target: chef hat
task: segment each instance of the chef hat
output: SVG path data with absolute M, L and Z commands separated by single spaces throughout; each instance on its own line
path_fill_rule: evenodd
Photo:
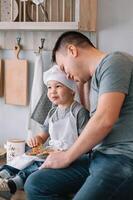
M 54 65 L 54 66 L 45 72 L 43 74 L 43 80 L 46 86 L 48 83 L 48 81 L 53 80 L 57 81 L 61 83 L 70 89 L 74 91 L 75 91 L 77 86 L 76 85 L 75 81 L 68 79 L 66 75 L 63 71 L 60 70 L 58 65 Z

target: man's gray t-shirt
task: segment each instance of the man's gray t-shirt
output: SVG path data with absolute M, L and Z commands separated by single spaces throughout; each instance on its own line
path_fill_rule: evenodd
M 90 115 L 92 116 L 95 112 L 97 107 L 98 99 L 102 94 L 110 92 L 121 92 L 125 94 L 125 98 L 119 117 L 117 121 L 108 135 L 96 149 L 104 153 L 115 154 L 121 154 L 131 157 L 129 158 L 133 158 L 133 57 L 127 54 L 119 52 L 115 52 L 106 56 L 101 62 L 97 68 L 94 75 L 93 75 L 91 83 L 90 98 Z

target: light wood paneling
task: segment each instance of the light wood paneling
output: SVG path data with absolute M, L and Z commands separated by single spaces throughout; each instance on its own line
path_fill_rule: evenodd
M 79 29 L 82 31 L 96 31 L 96 24 L 97 8 L 97 0 L 80 0 L 80 9 L 79 24 Z

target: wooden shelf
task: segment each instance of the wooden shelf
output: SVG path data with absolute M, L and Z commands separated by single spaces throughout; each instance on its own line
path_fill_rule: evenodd
M 0 22 L 0 30 L 33 30 L 31 31 L 38 30 L 44 30 L 48 31 L 53 30 L 51 31 L 62 30 L 78 30 L 79 26 L 78 28 L 78 22 Z

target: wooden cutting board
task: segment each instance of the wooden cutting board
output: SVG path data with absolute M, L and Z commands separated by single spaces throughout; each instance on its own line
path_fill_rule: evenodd
M 27 60 L 21 60 L 18 58 L 18 54 L 20 50 L 20 48 L 18 44 L 17 46 L 16 44 L 15 49 L 16 58 L 11 60 L 5 60 L 5 102 L 8 104 L 19 105 L 23 105 L 23 106 L 27 105 L 28 87 L 28 64 Z
M 0 96 L 1 98 L 4 94 L 4 69 L 3 66 L 4 68 L 2 60 L 0 60 Z

